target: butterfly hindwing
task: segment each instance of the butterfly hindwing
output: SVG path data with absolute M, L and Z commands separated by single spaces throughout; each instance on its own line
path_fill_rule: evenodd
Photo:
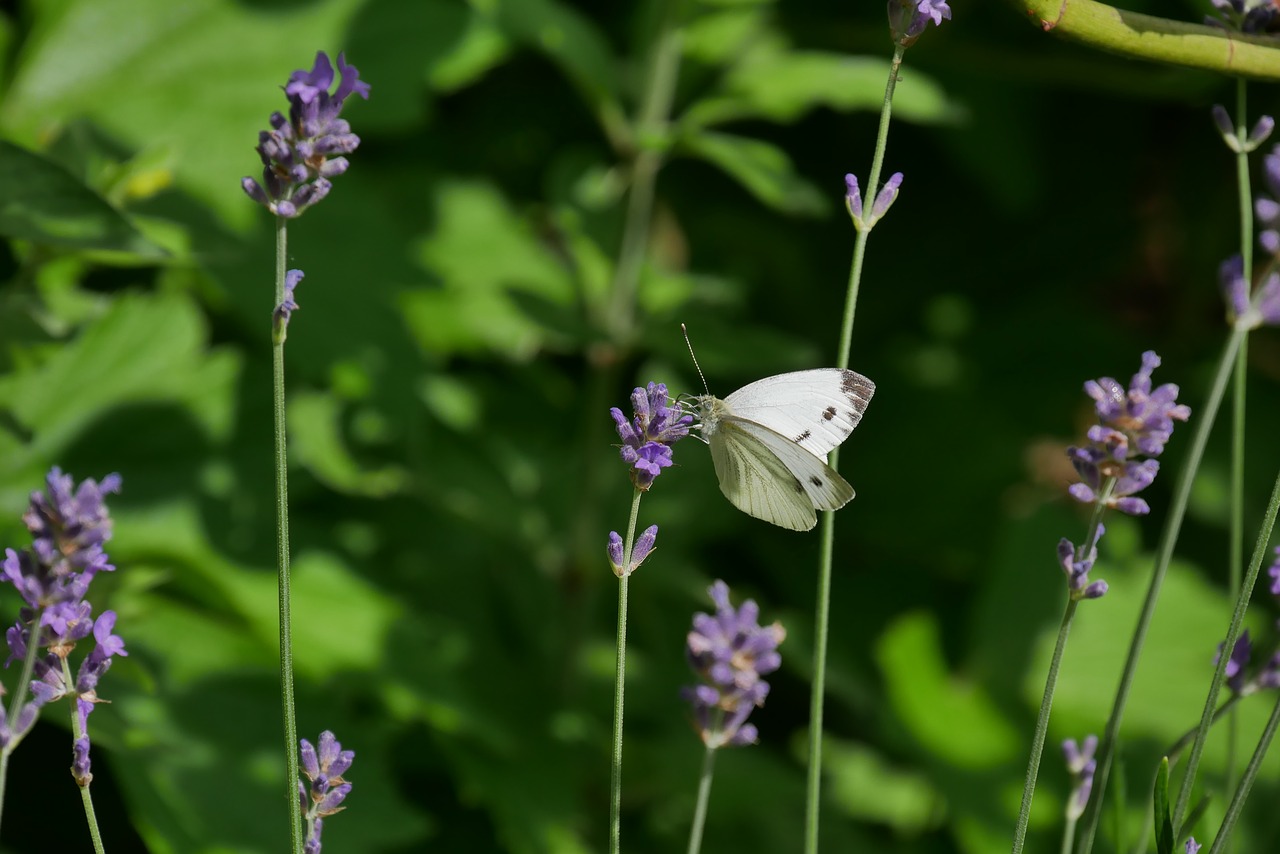
M 835 510 L 853 498 L 853 489 L 841 476 L 816 457 L 786 437 L 758 424 L 730 416 L 722 421 L 710 444 L 714 467 L 723 493 L 736 507 L 752 516 L 792 530 L 805 531 L 812 529 L 816 523 L 816 509 Z
M 875 390 L 875 385 L 871 380 L 853 371 L 835 368 L 823 368 L 776 375 L 748 384 L 727 397 L 724 402 L 733 415 L 771 430 L 815 456 L 823 458 L 846 439 L 859 422 Z

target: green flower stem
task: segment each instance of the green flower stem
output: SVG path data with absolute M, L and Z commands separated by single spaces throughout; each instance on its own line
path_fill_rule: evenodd
M 1064 612 L 1048 671 L 1043 695 L 1032 737 L 1032 742 L 1019 813 L 1015 826 L 1015 834 L 1011 849 L 1014 854 L 1019 854 L 1024 846 L 1033 798 L 1044 746 L 1056 684 L 1067 640 L 1079 600 L 1069 596 Z M 1104 512 L 1116 484 L 1116 478 L 1110 477 L 1105 482 L 1095 503 L 1084 541 L 1075 549 L 1075 560 L 1084 560 L 1093 549 Z M 1068 835 L 1073 842 L 1078 816 L 1068 820 Z M 1069 847 L 1064 847 L 1063 852 L 1069 852 Z M 1064 836 L 1064 846 L 1069 844 Z
M 98 825 L 88 782 L 78 786 L 95 854 L 105 854 L 105 850 Z M 81 725 L 80 717 L 78 713 L 78 704 L 75 697 L 70 697 L 71 721 L 73 737 L 76 742 L 87 735 Z M 75 681 L 66 658 L 61 659 L 64 683 L 68 685 L 74 685 Z
M 1208 692 L 1205 705 L 1188 760 L 1172 817 L 1175 830 L 1180 830 L 1181 821 L 1189 801 L 1198 766 L 1216 705 L 1218 693 L 1225 679 L 1225 672 L 1232 651 L 1240 633 L 1241 627 L 1267 548 L 1280 504 L 1280 472 L 1277 477 L 1260 527 L 1253 554 L 1240 591 Z
M 1230 594 L 1235 598 L 1239 593 L 1243 569 L 1244 517 L 1244 476 L 1247 358 L 1248 338 L 1242 342 L 1236 358 L 1233 379 L 1233 397 L 1229 505 L 1229 542 L 1228 573 Z M 1235 153 L 1240 221 L 1240 242 L 1244 281 L 1252 281 L 1253 217 L 1251 191 L 1247 152 L 1242 150 Z M 1223 785 L 1229 789 L 1234 778 L 1239 735 L 1237 716 L 1233 711 L 1228 721 L 1227 752 Z M 1239 78 L 1236 88 L 1236 136 L 1242 142 L 1247 139 L 1247 83 Z
M 33 616 L 31 623 L 31 636 L 28 641 L 26 654 L 17 684 L 13 692 L 6 719 L 12 727 L 16 722 L 24 704 L 24 699 L 28 691 L 35 661 L 39 653 L 37 641 L 42 613 L 38 613 Z M 23 738 L 19 737 L 12 740 L 0 751 L 0 818 L 4 807 L 9 758 Z
M 1019 813 L 1015 827 L 1015 834 L 1011 850 L 1015 854 L 1019 854 L 1023 849 L 1038 772 L 1042 755 L 1055 688 L 1067 640 L 1079 601 L 1073 598 L 1069 598 L 1064 611 L 1053 654 L 1049 667 L 1043 696 L 1036 722 Z M 1074 837 L 1075 821 L 1070 821 L 1070 835 Z M 1070 850 L 1064 847 L 1063 852 Z
M 624 545 L 623 572 L 619 579 L 614 710 L 610 793 L 610 836 L 609 849 L 612 854 L 620 854 L 620 819 L 624 697 L 626 658 L 626 642 L 629 572 L 640 503 L 644 491 L 635 489 Z
M 1076 827 L 1079 819 L 1069 816 L 1068 817 L 1065 824 L 1062 844 L 1060 849 L 1061 854 L 1070 854 L 1073 847 Z
M 1280 721 L 1280 700 L 1278 700 L 1267 723 L 1252 757 L 1236 789 L 1222 823 L 1210 849 L 1208 854 L 1221 854 L 1227 844 L 1245 802 Z
M 1156 561 L 1130 646 L 1099 751 L 1091 802 L 1087 810 L 1078 851 L 1083 854 L 1091 851 L 1099 820 L 1111 764 L 1128 696 L 1159 596 L 1160 589 L 1174 550 L 1186 510 L 1194 477 L 1201 462 L 1211 429 L 1221 404 L 1236 354 L 1246 334 L 1243 330 L 1234 329 L 1228 339 L 1222 352 L 1208 398 L 1202 412 L 1192 414 L 1196 421 L 1187 458 L 1178 476 L 1171 505 L 1161 534 Z
M 1132 58 L 1202 69 L 1263 80 L 1280 80 L 1280 50 L 1272 39 L 1262 36 L 1249 36 L 1216 27 L 1173 20 L 1130 12 L 1092 0 L 1011 0 L 1012 4 L 1029 23 L 1044 31 L 1112 53 Z
M 286 753 L 286 795 L 289 806 L 291 849 L 295 854 L 302 854 L 303 839 L 301 808 L 297 794 L 299 768 L 293 673 L 290 585 L 290 563 L 284 359 L 284 342 L 275 340 L 273 315 L 273 378 L 274 456 L 276 479 L 276 502 L 280 679 Z M 276 217 L 276 281 L 274 309 L 284 301 L 287 249 L 287 219 Z
M 819 580 L 815 621 L 815 640 L 809 735 L 808 781 L 807 785 L 805 854 L 817 854 L 819 827 L 826 651 L 828 642 L 831 580 L 834 546 L 834 513 L 823 513 L 821 534 Z M 837 367 L 847 368 L 850 360 L 852 332 L 869 229 L 856 232 L 845 307 L 840 334 Z M 865 187 L 867 209 L 873 203 L 882 169 L 892 109 L 892 100 L 904 51 L 901 46 L 895 46 L 883 102 L 872 166 Z M 838 468 L 839 452 L 838 446 L 829 456 L 829 465 Z
M 705 752 L 699 784 L 697 799 L 687 852 L 691 854 L 699 854 L 713 777 L 714 765 L 717 748 L 708 746 Z
M 674 97 L 682 51 L 682 32 L 674 20 L 675 2 L 668 2 L 655 44 L 644 93 L 633 136 L 634 142 L 638 147 L 631 170 L 631 186 L 618 262 L 613 280 L 611 305 L 606 317 L 616 343 L 626 343 L 630 338 L 636 306 L 640 275 L 648 245 L 656 178 L 662 164 L 667 146 L 663 140 Z
M 826 655 L 828 641 L 831 581 L 834 546 L 834 512 L 823 512 L 821 525 L 820 560 L 815 623 L 813 674 L 810 717 L 804 853 L 815 854 L 818 850 L 818 840 L 822 763 L 823 719 Z M 857 232 L 840 335 L 837 367 L 847 369 L 850 359 L 852 332 L 869 228 Z M 869 210 L 874 201 L 886 148 L 893 95 L 904 50 L 901 46 L 895 46 L 883 102 L 872 166 L 865 186 L 866 204 L 864 209 Z M 838 470 L 839 450 L 837 446 L 828 457 L 828 464 Z

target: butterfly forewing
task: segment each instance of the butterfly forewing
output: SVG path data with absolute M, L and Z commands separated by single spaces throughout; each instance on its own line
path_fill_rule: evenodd
M 753 422 L 777 433 L 814 455 L 822 458 L 846 439 L 859 422 L 875 390 L 875 385 L 871 380 L 853 371 L 835 368 L 824 368 L 781 374 L 751 383 L 729 395 L 724 401 L 731 413 L 741 419 Z

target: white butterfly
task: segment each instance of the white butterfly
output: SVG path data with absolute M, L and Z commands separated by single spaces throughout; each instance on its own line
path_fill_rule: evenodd
M 858 424 L 874 392 L 874 382 L 855 372 L 834 367 L 775 375 L 749 384 L 722 400 L 709 394 L 694 397 L 703 439 L 709 446 L 722 493 L 738 508 L 752 516 L 791 530 L 810 530 L 816 525 L 816 509 L 837 510 L 854 497 L 852 486 L 826 463 L 825 455 L 844 441 Z

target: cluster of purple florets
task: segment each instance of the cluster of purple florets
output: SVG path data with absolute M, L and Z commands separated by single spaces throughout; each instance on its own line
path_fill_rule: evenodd
M 334 80 L 334 70 L 326 53 L 318 51 L 312 71 L 296 70 L 284 88 L 290 104 L 288 117 L 276 111 L 270 118 L 271 130 L 260 132 L 257 150 L 264 165 L 261 183 L 250 177 L 242 178 L 242 187 L 248 195 L 280 217 L 293 218 L 324 198 L 332 187 L 330 179 L 345 172 L 349 164 L 344 155 L 355 151 L 360 141 L 339 114 L 347 97 L 355 93 L 367 99 L 370 91 L 369 84 L 359 80 L 358 69 L 345 63 L 345 54 L 338 54 L 338 65 L 341 81 L 333 93 L 328 92 Z
M 94 619 L 92 605 L 84 598 L 96 573 L 114 570 L 103 547 L 112 535 L 112 523 L 102 496 L 119 491 L 121 479 L 113 473 L 98 483 L 90 479 L 76 487 L 73 479 L 55 466 L 47 477 L 47 491 L 33 493 L 23 519 L 34 541 L 24 550 L 6 549 L 2 579 L 15 587 L 23 601 L 18 620 L 6 633 L 9 655 L 6 665 L 33 659 L 31 697 L 8 719 L 0 708 L 0 746 L 9 747 L 27 733 L 44 705 L 69 696 L 78 704 L 72 773 L 82 787 L 91 781 L 87 718 L 98 701 L 96 687 L 116 655 L 127 656 L 122 639 L 113 633 L 117 615 L 108 609 Z M 92 636 L 96 645 L 82 661 L 73 681 L 66 661 L 79 642 Z
M 702 681 L 699 685 L 684 689 L 683 694 L 692 705 L 697 727 L 705 744 L 710 748 L 751 744 L 758 738 L 757 728 L 746 721 L 752 710 L 764 703 L 770 687 L 762 677 L 778 669 L 782 661 L 776 649 L 786 636 L 780 622 L 761 627 L 758 623 L 759 609 L 754 601 L 748 599 L 736 610 L 730 602 L 728 585 L 718 580 L 707 590 L 717 609 L 714 615 L 696 613 L 687 640 L 687 654 L 690 665 Z
M 333 733 L 326 730 L 320 736 L 317 747 L 304 739 L 300 739 L 299 764 L 307 783 L 299 782 L 299 797 L 307 824 L 307 833 L 303 849 L 305 854 L 320 854 L 323 819 L 346 809 L 341 805 L 353 786 L 342 777 L 354 762 L 354 751 L 343 750 Z
M 630 420 L 617 406 L 610 409 L 622 446 L 620 452 L 623 461 L 630 465 L 632 482 L 637 489 L 647 492 L 662 469 L 672 465 L 672 444 L 687 436 L 694 417 L 677 404 L 670 402 L 666 384 L 650 382 L 646 388 L 636 388 L 631 397 L 633 416 Z

